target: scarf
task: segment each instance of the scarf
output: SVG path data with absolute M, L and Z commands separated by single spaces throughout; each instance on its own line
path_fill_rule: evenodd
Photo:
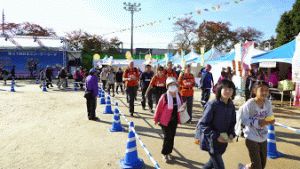
M 173 104 L 173 97 L 169 92 L 168 90 L 166 94 L 167 94 L 167 96 L 168 104 L 167 102 L 168 106 L 168 109 L 171 110 L 172 110 L 174 105 Z M 181 100 L 179 96 L 178 92 L 176 92 L 176 97 L 178 110 L 180 108 L 182 103 L 181 104 Z

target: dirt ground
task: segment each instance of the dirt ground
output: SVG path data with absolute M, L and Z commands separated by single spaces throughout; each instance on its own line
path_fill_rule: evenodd
M 119 160 L 125 155 L 127 136 L 127 132 L 115 133 L 108 132 L 112 121 L 112 115 L 106 115 L 102 114 L 104 107 L 100 105 L 98 99 L 97 111 L 97 115 L 100 119 L 100 122 L 87 120 L 85 101 L 83 97 L 83 91 L 60 91 L 55 87 L 47 92 L 43 92 L 34 82 L 24 81 L 17 81 L 16 92 L 14 93 L 9 92 L 11 86 L 3 86 L 2 81 L 0 84 L 0 169 L 115 169 L 120 168 Z M 153 115 L 147 111 L 142 111 L 140 104 L 140 96 L 136 102 L 136 111 L 139 112 L 134 119 L 129 116 L 124 95 L 117 95 L 114 99 L 119 101 L 119 106 L 121 111 L 126 114 L 127 118 L 135 123 L 135 128 L 148 149 L 163 169 L 200 168 L 204 163 L 208 161 L 208 154 L 200 150 L 198 145 L 194 144 L 194 129 L 196 124 L 179 126 L 175 139 L 175 147 L 173 153 L 175 160 L 169 164 L 163 163 L 160 152 L 162 144 L 162 133 L 160 127 L 153 124 Z M 300 168 L 300 135 L 276 125 L 277 149 L 286 155 L 284 157 L 274 160 L 268 160 L 267 165 L 267 169 L 295 169 Z M 248 163 L 249 159 L 245 145 L 244 140 L 240 138 L 240 141 L 230 144 L 224 156 L 225 166 L 229 169 L 236 169 L 238 163 Z M 274 110 L 277 121 L 295 128 L 300 128 L 300 109 L 285 106 L 275 106 Z M 199 101 L 200 93 L 196 91 L 194 107 L 194 119 L 195 123 L 201 116 L 201 110 Z M 152 164 L 138 142 L 137 143 L 139 157 L 143 159 L 145 163 L 145 168 L 153 168 Z M 121 118 L 122 125 L 127 129 L 128 126 L 123 118 Z

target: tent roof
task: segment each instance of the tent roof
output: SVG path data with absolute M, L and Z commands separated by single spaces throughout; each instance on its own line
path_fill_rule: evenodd
M 4 36 L 0 36 L 0 48 L 20 48 L 18 47 L 25 48 L 39 48 L 43 47 L 50 48 L 63 48 L 63 44 L 64 45 L 59 38 L 55 37 L 37 37 L 37 41 L 33 36 L 15 36 L 7 38 Z
M 266 62 L 270 61 L 277 62 L 292 63 L 292 59 L 294 55 L 296 44 L 295 38 L 294 40 L 283 45 L 270 51 L 266 53 L 262 54 L 252 57 L 252 63 Z
M 218 57 L 213 60 L 210 60 L 205 63 L 207 64 L 214 64 L 222 62 L 230 62 L 235 59 L 235 51 L 232 51 L 222 56 Z

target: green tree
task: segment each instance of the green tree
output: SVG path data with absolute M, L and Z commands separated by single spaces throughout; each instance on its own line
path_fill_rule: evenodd
M 236 32 L 230 30 L 230 24 L 229 22 L 225 23 L 221 22 L 205 21 L 200 24 L 200 25 L 197 30 L 198 40 L 194 45 L 194 47 L 198 50 L 203 46 L 205 46 L 205 49 L 208 50 L 212 48 L 212 46 L 213 46 L 220 50 L 224 50 L 226 51 L 231 49 L 237 40 L 236 39 Z
M 276 39 L 277 39 L 276 43 L 276 47 L 280 46 L 292 40 L 297 36 L 300 31 L 300 0 L 296 0 L 295 4 L 293 6 L 292 10 L 289 11 L 282 14 L 281 18 L 278 24 L 276 29 L 277 35 Z

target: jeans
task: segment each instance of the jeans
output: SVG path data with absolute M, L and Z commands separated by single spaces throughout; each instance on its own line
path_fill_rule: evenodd
M 97 103 L 96 105 L 97 98 L 95 97 L 90 97 L 92 98 L 87 98 L 86 105 L 87 105 L 88 117 L 89 119 L 94 118 L 95 118 L 96 114 L 95 112 L 96 108 Z
M 249 154 L 252 165 L 250 166 L 254 169 L 264 169 L 266 165 L 267 159 L 267 141 L 260 143 L 256 142 L 246 139 L 246 144 Z
M 143 87 L 145 88 L 142 88 L 142 99 L 141 103 L 143 108 L 147 107 L 146 106 L 146 100 L 148 101 L 148 105 L 150 110 L 154 109 L 153 108 L 153 103 L 151 90 L 148 94 L 147 99 L 146 98 L 145 94 L 147 89 L 147 87 Z
M 208 154 L 210 155 L 210 159 L 209 160 L 203 167 L 203 169 L 225 169 L 224 163 L 222 158 L 222 154 Z
M 134 103 L 135 97 L 137 93 L 137 86 L 133 86 L 131 87 L 127 87 L 127 93 L 129 101 L 129 111 L 132 115 L 134 112 Z
M 163 145 L 161 153 L 164 155 L 166 155 L 171 154 L 174 146 L 174 138 L 176 134 L 177 125 L 177 121 L 173 121 L 175 120 L 169 122 L 168 126 L 163 126 L 161 125 L 162 130 L 164 135 Z
M 203 101 L 202 105 L 204 106 L 208 101 L 210 97 L 210 93 L 211 89 L 209 88 L 210 89 L 205 88 L 203 89 L 202 90 L 202 96 L 201 101 Z
M 193 96 L 184 96 L 182 97 L 183 101 L 183 102 L 187 102 L 187 111 L 190 117 L 190 120 L 187 122 L 191 122 L 192 120 L 192 115 L 193 101 Z

